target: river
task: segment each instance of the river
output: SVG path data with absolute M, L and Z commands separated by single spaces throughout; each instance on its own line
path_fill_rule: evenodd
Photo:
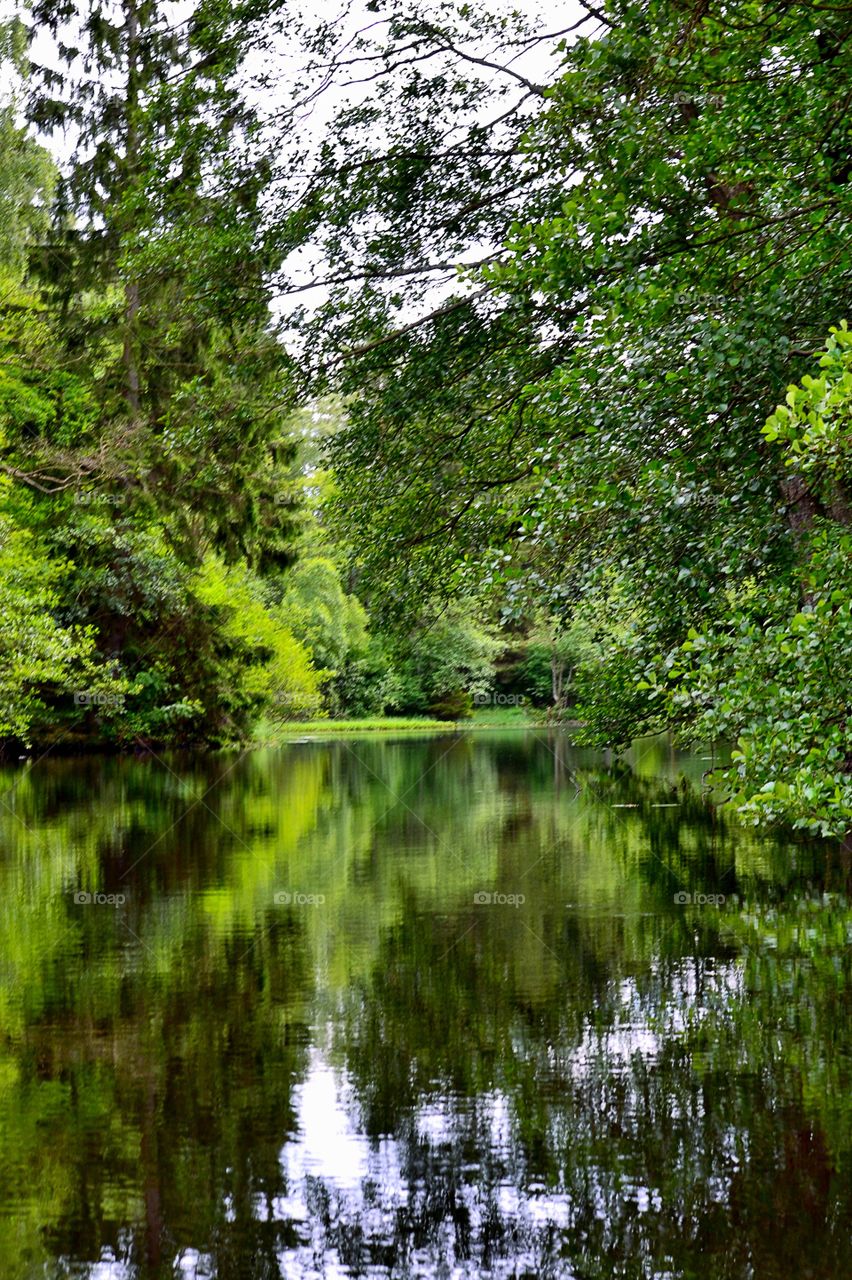
M 573 748 L 564 734 L 525 730 L 305 741 L 246 753 L 40 760 L 0 770 L 0 1279 L 267 1280 L 277 1277 L 556 1277 L 580 1280 L 781 1280 L 852 1276 L 852 915 L 848 850 L 750 832 L 713 813 L 700 794 L 708 759 L 676 753 L 660 738 L 639 743 L 619 762 Z

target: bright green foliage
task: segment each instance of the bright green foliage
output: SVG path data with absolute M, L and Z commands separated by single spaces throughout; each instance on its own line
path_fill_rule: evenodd
M 68 575 L 58 563 L 46 564 L 43 550 L 30 535 L 16 530 L 0 515 L 0 688 L 0 740 L 12 736 L 26 741 L 31 721 L 45 710 L 45 699 L 58 699 L 73 705 L 74 694 L 80 691 L 115 694 L 122 686 L 104 679 L 96 664 L 92 628 L 62 628 L 52 617 L 61 593 L 65 589 Z
M 70 557 L 52 555 L 48 539 L 38 535 L 38 500 L 16 483 L 24 464 L 16 443 L 52 432 L 66 444 L 87 417 L 86 393 L 74 376 L 61 373 L 52 366 L 53 345 L 43 306 L 23 282 L 28 243 L 47 228 L 47 207 L 56 174 L 47 154 L 16 125 L 12 106 L 0 107 L 0 744 L 9 737 L 28 742 L 33 723 L 43 718 L 50 703 L 61 705 L 67 715 L 81 714 L 74 696 L 119 697 L 123 687 L 97 660 L 94 628 L 84 620 L 61 620 L 61 603 L 67 597 L 75 568 Z M 36 493 L 52 487 L 52 479 L 36 469 L 32 487 Z
M 208 560 L 202 568 L 195 593 L 201 602 L 222 617 L 218 631 L 226 655 L 218 675 L 219 683 L 228 687 L 226 696 L 224 688 L 219 700 L 254 707 L 255 711 L 270 704 L 281 719 L 297 719 L 319 710 L 321 683 L 326 673 L 315 670 L 310 651 L 264 602 L 262 584 L 237 566 L 227 569 L 214 560 Z
M 821 527 L 814 535 L 808 571 L 809 604 L 800 607 L 794 590 L 767 587 L 732 607 L 729 627 L 691 634 L 667 673 L 676 686 L 672 704 L 675 715 L 687 713 L 693 737 L 737 742 L 732 764 L 720 779 L 742 814 L 756 821 L 787 821 L 818 834 L 843 836 L 852 826 L 852 755 L 850 751 L 850 667 L 852 656 L 852 536 Z
M 305 556 L 288 572 L 282 601 L 277 613 L 296 636 L 309 648 L 318 664 L 336 674 L 350 658 L 359 656 L 366 647 L 366 612 L 356 596 L 345 594 L 337 565 L 329 557 Z
M 852 534 L 845 525 L 846 499 L 852 477 L 848 440 L 852 409 L 852 338 L 845 326 L 832 332 L 816 378 L 806 375 L 769 419 L 763 431 L 768 440 L 785 445 L 785 461 L 797 477 L 807 477 L 810 495 L 821 511 L 803 532 L 798 578 L 751 585 L 729 600 L 729 620 L 701 631 L 691 630 L 685 644 L 662 665 L 663 676 L 669 683 L 670 712 L 692 726 L 693 736 L 734 740 L 738 745 L 724 779 L 741 811 L 757 820 L 785 819 L 820 834 L 845 834 L 852 825 Z
M 811 497 L 844 523 L 849 514 L 849 487 L 852 482 L 852 334 L 844 320 L 841 327 L 831 329 L 825 351 L 819 362 L 820 373 L 816 377 L 806 374 L 799 385 L 789 388 L 785 404 L 779 406 L 767 421 L 762 432 L 768 441 L 783 443 L 787 448 L 785 465 L 807 479 Z
M 55 184 L 55 169 L 46 150 L 33 141 L 17 122 L 14 104 L 3 102 L 0 106 L 0 250 L 0 290 L 5 296 L 5 286 L 10 281 L 19 279 L 26 265 L 28 247 L 35 237 L 45 234 L 49 220 L 49 204 Z M 2 31 L 0 27 L 0 68 L 4 69 Z
M 258 241 L 260 185 L 252 151 L 254 119 L 235 86 L 252 19 L 248 8 L 236 24 L 222 5 L 200 4 L 177 25 L 154 0 L 130 0 L 101 8 L 43 0 L 31 9 L 41 41 L 56 37 L 52 67 L 32 67 L 26 85 L 29 116 L 46 134 L 68 125 L 76 146 L 58 182 L 48 156 L 16 124 L 11 104 L 0 116 L 0 475 L 10 481 L 2 493 L 2 514 L 13 538 L 39 556 L 38 588 L 22 606 L 41 636 L 85 636 L 91 671 L 75 702 L 58 676 L 44 679 L 38 699 L 20 694 L 2 712 L 18 738 L 55 743 L 221 742 L 245 736 L 267 701 L 291 698 L 290 715 L 315 708 L 318 690 L 313 664 L 296 640 L 247 598 L 243 602 L 248 634 L 235 627 L 235 611 L 204 595 L 215 554 L 260 573 L 281 569 L 293 558 L 294 444 L 285 425 L 293 398 L 287 355 L 273 333 Z M 21 671 L 7 654 L 0 654 L 0 684 L 13 686 Z M 263 591 L 252 577 L 252 600 Z

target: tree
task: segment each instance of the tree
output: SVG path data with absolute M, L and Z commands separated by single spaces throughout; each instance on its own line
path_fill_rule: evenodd
M 443 719 L 454 720 L 469 717 L 475 694 L 484 695 L 492 687 L 495 671 L 495 659 L 503 646 L 501 641 L 480 619 L 480 610 L 474 601 L 458 601 L 443 610 L 434 604 L 408 620 L 408 629 L 394 636 L 389 644 L 395 678 L 390 691 L 390 706 L 402 712 L 420 714 L 427 712 Z
M 832 109 L 844 87 L 839 26 L 829 18 L 818 37 L 808 8 L 780 13 L 746 4 L 732 14 L 707 8 L 692 22 L 677 4 L 642 7 L 612 5 L 602 37 L 578 39 L 566 49 L 563 70 L 540 107 L 518 148 L 518 205 L 509 200 L 493 261 L 469 272 L 471 290 L 457 294 L 415 324 L 393 325 L 387 295 L 397 254 L 405 255 L 408 234 L 401 221 L 364 253 L 355 222 L 347 246 L 365 281 L 329 333 L 328 354 L 344 364 L 338 381 L 358 388 L 350 430 L 337 437 L 339 480 L 348 512 L 369 554 L 446 578 L 466 554 L 478 569 L 490 551 L 515 553 L 518 540 L 534 541 L 540 564 L 555 585 L 568 567 L 613 543 L 613 555 L 632 547 L 640 530 L 655 559 L 642 584 L 670 595 L 669 573 L 688 555 L 689 609 L 710 594 L 709 579 L 737 549 L 741 560 L 778 555 L 788 497 L 767 469 L 755 432 L 793 364 L 819 343 L 827 313 L 841 315 L 848 301 L 846 237 L 849 194 L 837 153 L 845 124 Z M 424 145 L 421 178 L 413 197 L 422 236 L 444 234 L 447 203 L 497 204 L 487 184 L 448 181 L 448 157 Z M 374 146 L 368 157 L 382 176 L 376 208 L 402 192 L 404 155 Z M 768 25 L 780 50 L 774 64 L 763 60 Z M 420 98 L 439 93 L 437 77 L 417 85 Z M 810 144 L 820 120 L 826 137 L 819 153 Z M 421 33 L 425 59 L 441 42 Z M 355 112 L 340 124 L 352 131 L 365 121 Z M 716 517 L 710 538 L 702 528 L 711 509 Z M 400 302 L 419 295 L 396 284 Z M 374 264 L 380 249 L 393 270 Z M 822 262 L 832 270 L 814 286 Z
M 436 145 L 443 128 L 455 127 L 470 51 L 435 28 L 394 26 L 379 70 L 412 39 L 404 88 L 414 114 L 428 101 L 429 137 L 417 148 L 418 166 L 376 126 L 376 105 L 342 119 L 340 138 L 362 129 L 358 163 L 377 175 L 376 217 L 398 197 L 418 212 L 414 252 L 407 254 L 403 221 L 382 221 L 383 233 L 364 247 L 365 188 L 355 184 L 349 235 L 337 191 L 334 228 L 358 279 L 333 300 L 338 319 L 315 349 L 339 388 L 355 392 L 350 425 L 333 443 L 344 518 L 354 530 L 369 573 L 406 579 L 408 592 L 460 592 L 490 584 L 523 609 L 527 592 L 566 617 L 595 587 L 602 567 L 613 575 L 638 620 L 629 638 L 612 647 L 586 702 L 592 740 L 619 745 L 643 729 L 665 727 L 664 708 L 639 686 L 650 667 L 671 665 L 689 630 L 723 623 L 729 602 L 751 584 L 800 582 L 808 535 L 820 515 L 845 531 L 850 511 L 843 488 L 821 493 L 815 475 L 786 469 L 759 431 L 782 386 L 803 373 L 830 320 L 840 321 L 852 304 L 846 17 L 816 5 L 708 4 L 696 10 L 663 0 L 649 4 L 611 3 L 563 47 L 563 65 L 544 93 L 530 80 L 524 88 L 532 114 L 508 113 L 500 128 L 515 130 L 504 159 L 516 181 L 504 201 L 475 168 L 454 169 L 459 150 Z M 453 262 L 478 235 L 462 211 L 495 208 L 490 259 L 462 271 L 462 285 L 427 313 L 396 321 L 394 307 L 419 302 L 415 257 L 423 243 L 453 244 Z M 428 74 L 439 49 L 454 55 L 452 73 Z M 478 125 L 451 135 L 464 155 Z
M 852 634 L 852 534 L 844 521 L 831 518 L 851 479 L 848 424 L 852 413 L 852 335 L 845 326 L 831 333 L 816 377 L 807 374 L 769 418 L 763 430 L 767 440 L 782 447 L 790 474 L 821 508 L 800 534 L 799 579 L 747 584 L 727 600 L 727 617 L 690 633 L 666 667 L 649 674 L 649 688 L 665 702 L 670 719 L 687 721 L 695 739 L 717 737 L 737 743 L 731 763 L 719 778 L 746 817 L 754 821 L 785 820 L 814 833 L 843 836 L 852 826 L 852 753 L 850 749 Z
M 152 0 L 88 5 L 47 0 L 32 7 L 35 30 L 54 33 L 55 64 L 29 68 L 29 117 L 42 131 L 69 128 L 76 147 L 61 177 L 48 226 L 53 169 L 8 113 L 2 117 L 0 198 L 16 210 L 0 258 L 18 271 L 2 302 L 0 344 L 8 358 L 0 375 L 0 473 L 13 481 L 1 497 L 12 526 L 28 532 L 46 563 L 45 581 L 62 572 L 63 590 L 49 604 L 57 625 L 94 641 L 104 675 L 130 686 L 126 704 L 94 708 L 53 702 L 33 730 L 55 738 L 82 735 L 111 740 L 221 740 L 224 733 L 245 734 L 263 699 L 228 695 L 241 681 L 223 679 L 224 654 L 234 645 L 249 668 L 257 665 L 256 648 L 230 635 L 228 615 L 196 592 L 198 576 L 217 555 L 252 576 L 291 563 L 298 491 L 292 470 L 296 447 L 286 425 L 293 396 L 288 357 L 272 328 L 259 230 L 263 166 L 254 155 L 255 116 L 242 100 L 235 81 L 260 5 L 236 11 L 204 2 L 178 23 Z M 291 635 L 294 664 L 310 662 Z
M 30 117 L 42 130 L 73 127 L 78 136 L 74 156 L 60 187 L 53 240 L 41 253 L 40 270 L 56 309 L 67 359 L 89 372 L 99 403 L 98 443 L 109 458 L 99 466 L 99 480 L 157 508 L 169 521 L 171 537 L 185 557 L 200 559 L 207 546 L 261 563 L 284 563 L 289 559 L 287 508 L 274 500 L 284 491 L 294 446 L 282 430 L 290 393 L 287 354 L 271 333 L 264 259 L 258 240 L 263 167 L 255 158 L 256 123 L 235 82 L 251 34 L 252 6 L 230 14 L 222 5 L 199 3 L 185 20 L 173 24 L 157 0 L 132 0 L 91 6 L 45 0 L 32 9 L 37 26 L 52 31 L 62 71 L 34 65 Z
M 337 566 L 330 558 L 321 556 L 304 556 L 287 574 L 279 614 L 293 631 L 309 648 L 320 666 L 337 673 L 349 658 L 359 656 L 366 644 L 366 613 L 356 596 L 345 594 Z
M 574 692 L 573 686 L 578 668 L 593 663 L 599 654 L 589 617 L 576 614 L 566 627 L 559 617 L 540 617 L 536 619 L 527 637 L 526 654 L 521 670 L 532 697 L 538 704 L 547 705 L 557 714 L 565 708 L 569 698 Z
M 62 566 L 53 563 L 47 576 L 43 551 L 27 534 L 15 530 L 6 519 L 0 517 L 0 728 L 0 752 L 5 739 L 28 743 L 32 724 L 44 713 L 47 699 L 61 699 L 68 704 L 88 703 L 91 698 L 116 699 L 121 695 L 121 685 L 106 679 L 97 661 L 92 628 L 58 626 L 53 616 L 64 584 Z

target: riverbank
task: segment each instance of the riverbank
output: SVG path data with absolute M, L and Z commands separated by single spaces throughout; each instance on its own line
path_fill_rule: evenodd
M 324 719 L 283 724 L 272 724 L 267 721 L 262 722 L 255 734 L 256 739 L 264 745 L 272 745 L 295 738 L 337 736 L 366 733 L 385 733 L 450 732 L 491 729 L 535 727 L 538 723 L 526 707 L 489 707 L 476 710 L 472 717 L 457 721 L 438 720 L 426 717 L 400 717 L 386 716 L 355 719 Z

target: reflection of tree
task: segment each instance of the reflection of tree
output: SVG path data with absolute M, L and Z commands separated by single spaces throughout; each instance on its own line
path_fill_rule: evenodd
M 20 1049 L 21 1083 L 31 1122 L 12 1135 L 3 1125 L 7 1140 L 26 1143 L 31 1176 L 56 1189 L 56 1199 L 40 1203 L 40 1214 L 50 1219 L 48 1237 L 53 1253 L 95 1259 L 105 1245 L 147 1264 L 154 1276 L 179 1247 L 198 1238 L 213 1241 L 231 1231 L 226 1210 L 242 1224 L 254 1222 L 259 1199 L 271 1200 L 282 1191 L 278 1157 L 282 1141 L 295 1125 L 290 1092 L 304 1065 L 306 1038 L 303 1031 L 310 986 L 305 968 L 304 937 L 277 922 L 253 943 L 241 934 L 227 942 L 223 964 L 210 964 L 203 941 L 194 954 L 195 965 L 176 966 L 174 980 L 159 990 L 145 975 L 127 976 L 115 1004 L 88 1018 L 71 988 L 64 1017 L 54 1008 L 50 1023 L 29 1028 Z M 129 1240 L 121 1225 L 128 1222 L 140 1223 Z M 51 1141 L 45 1145 L 43 1126 L 50 1117 Z
M 517 1274 L 547 1274 L 547 1258 L 561 1257 L 583 1276 L 644 1275 L 643 1258 L 666 1264 L 674 1276 L 846 1276 L 852 1259 L 852 1178 L 849 1171 L 850 1131 L 832 1157 L 808 1103 L 794 1056 L 774 1055 L 758 1037 L 740 1044 L 738 1070 L 718 1070 L 706 1062 L 706 1041 L 718 1034 L 717 1017 L 726 1017 L 731 1041 L 751 1022 L 778 1020 L 778 994 L 746 991 L 739 967 L 707 957 L 655 965 L 634 978 L 618 961 L 602 972 L 585 949 L 582 932 L 566 936 L 561 958 L 565 968 L 564 1003 L 522 1001 L 505 976 L 518 938 L 473 932 L 442 957 L 443 938 L 429 938 L 429 923 L 413 912 L 390 940 L 367 989 L 354 1000 L 337 1045 L 356 1081 L 363 1128 L 370 1134 L 393 1134 L 400 1147 L 412 1221 L 420 1211 L 430 1225 L 422 1240 L 432 1266 L 477 1257 L 484 1268 L 488 1250 L 522 1268 Z M 536 1203 L 552 1206 L 549 1254 L 540 1235 L 528 1230 Z M 420 1121 L 444 1108 L 441 1137 L 424 1142 Z M 841 1089 L 849 1119 L 848 1052 L 845 1067 L 822 1085 Z M 814 1043 L 831 1043 L 829 1007 L 813 1031 Z M 494 1127 L 494 1099 L 505 1101 L 508 1134 Z M 337 1206 L 338 1221 L 358 1216 L 357 1204 Z M 516 1194 L 514 1209 L 506 1210 L 506 1187 Z
M 474 1185 L 458 1175 L 460 1150 L 455 1146 L 442 1151 L 414 1137 L 408 1146 L 405 1173 L 408 1192 L 404 1204 L 392 1198 L 380 1186 L 366 1185 L 358 1198 L 348 1197 L 318 1180 L 311 1185 L 310 1206 L 318 1237 L 315 1251 L 325 1257 L 337 1256 L 352 1275 L 368 1274 L 367 1268 L 386 1267 L 384 1274 L 400 1277 L 453 1274 L 458 1267 L 467 1265 L 469 1275 L 510 1275 L 553 1278 L 561 1276 L 559 1236 L 550 1223 L 538 1224 L 500 1205 L 501 1186 L 484 1171 Z M 479 1161 L 488 1148 L 469 1134 L 469 1155 Z M 522 1269 L 504 1270 L 506 1260 L 522 1260 Z M 383 1226 L 379 1234 L 372 1225 L 379 1217 Z
M 258 775 L 254 761 L 217 789 L 215 781 L 228 765 L 220 759 L 182 770 L 177 778 L 164 769 L 125 761 L 84 761 L 53 766 L 40 790 L 28 779 L 16 799 L 28 822 L 4 822 L 7 853 L 1 864 L 0 929 L 4 962 L 0 996 L 9 1041 L 0 1054 L 0 1165 L 21 1171 L 32 1197 L 24 1212 L 31 1229 L 9 1233 L 0 1218 L 0 1254 L 7 1266 L 25 1266 L 19 1250 L 42 1238 L 49 1255 L 95 1260 L 105 1247 L 157 1274 L 170 1274 L 174 1250 L 200 1237 L 211 1243 L 234 1232 L 229 1216 L 255 1224 L 258 1200 L 280 1194 L 279 1147 L 294 1123 L 290 1092 L 303 1067 L 312 981 L 303 921 L 272 909 L 277 870 L 263 854 L 268 843 L 285 858 L 315 815 L 323 768 L 318 761 L 290 772 L 286 822 L 269 796 L 275 780 Z M 128 895 L 125 910 L 74 907 L 72 891 L 77 886 Z M 240 811 L 244 816 L 225 828 L 218 816 Z M 275 1239 L 268 1233 L 267 1257 L 275 1256 Z M 240 843 L 249 824 L 253 843 Z
M 13 1276 L 46 1273 L 55 1258 L 94 1261 L 107 1246 L 145 1277 L 171 1276 L 179 1253 L 199 1249 L 219 1280 L 277 1277 L 282 1254 L 297 1268 L 336 1257 L 354 1274 L 371 1266 L 395 1276 L 440 1274 L 440 1266 L 467 1266 L 470 1274 L 601 1277 L 846 1275 L 849 1265 L 852 1136 L 848 869 L 803 845 L 790 849 L 712 821 L 700 799 L 667 777 L 668 753 L 604 767 L 588 753 L 518 735 L 301 745 L 285 751 L 167 762 L 74 760 L 30 772 L 0 822 L 0 1180 L 19 1189 L 15 1227 L 0 1215 L 0 1254 Z M 299 1088 L 324 1024 L 330 1063 L 351 1089 L 351 1121 L 371 1151 L 370 1174 L 350 1181 L 307 1169 L 297 1190 L 283 1154 L 299 1145 Z M 73 888 L 128 893 L 124 912 L 74 909 Z M 674 906 L 674 890 L 738 893 L 743 902 L 706 910 Z M 288 887 L 325 895 L 321 911 L 276 906 L 273 893 Z M 477 890 L 525 895 L 522 907 L 476 905 Z
M 714 917 L 656 918 L 649 934 L 627 922 L 617 937 L 612 915 L 563 915 L 531 886 L 532 914 L 486 918 L 467 911 L 437 925 L 412 897 L 400 924 L 387 934 L 373 973 L 353 997 L 339 1028 L 337 1052 L 356 1083 L 361 1125 L 369 1135 L 395 1135 L 412 1203 L 432 1206 L 430 1265 L 460 1263 L 473 1254 L 484 1268 L 493 1216 L 469 1210 L 484 1185 L 517 1192 L 517 1208 L 501 1215 L 502 1258 L 522 1267 L 518 1274 L 547 1274 L 548 1258 L 563 1257 L 583 1276 L 644 1275 L 643 1258 L 671 1268 L 672 1275 L 846 1275 L 852 1263 L 852 1124 L 848 1030 L 851 920 L 847 906 L 804 913 L 799 893 L 756 934 L 753 917 L 737 904 Z M 680 813 L 678 840 L 662 842 L 678 868 L 708 877 L 726 874 L 719 848 L 737 854 L 731 832 L 705 839 Z M 622 834 L 622 854 L 654 887 L 661 880 L 647 854 L 650 833 L 636 822 Z M 564 1220 L 553 1210 L 550 1254 L 525 1229 L 536 1202 L 556 1193 Z M 739 888 L 766 892 L 767 858 L 740 858 Z M 808 965 L 793 975 L 776 950 L 792 929 L 798 948 L 808 939 Z M 418 1121 L 442 1106 L 450 1109 L 440 1141 L 424 1144 Z M 489 1120 L 494 1097 L 506 1099 L 512 1137 L 496 1141 Z M 521 979 L 538 965 L 545 980 L 533 991 Z M 512 865 L 510 824 L 499 862 Z M 351 1203 L 336 1210 L 347 1220 L 360 1211 Z

